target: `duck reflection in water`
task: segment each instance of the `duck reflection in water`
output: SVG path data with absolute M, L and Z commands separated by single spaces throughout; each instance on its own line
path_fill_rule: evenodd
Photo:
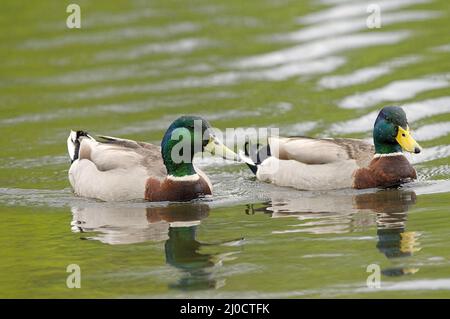
M 393 267 L 382 269 L 382 273 L 387 276 L 398 276 L 415 273 L 419 269 L 412 267 L 394 266 L 406 261 L 400 257 L 408 257 L 420 250 L 419 236 L 417 232 L 406 231 L 407 212 L 416 202 L 416 194 L 413 190 L 391 189 L 368 193 L 330 193 L 326 194 L 306 193 L 301 197 L 295 196 L 286 196 L 286 193 L 278 194 L 272 194 L 270 201 L 255 209 L 254 204 L 247 207 L 246 214 L 253 214 L 258 211 L 270 214 L 272 218 L 295 217 L 302 222 L 285 231 L 276 231 L 272 233 L 306 233 L 318 235 L 333 234 L 341 234 L 363 230 L 375 226 L 377 231 L 377 241 L 376 248 L 393 263 Z
M 389 259 L 393 260 L 393 262 L 401 262 L 398 258 L 411 256 L 416 252 L 420 250 L 419 236 L 418 232 L 406 231 L 407 212 L 416 202 L 416 194 L 412 191 L 387 190 L 376 193 L 380 198 L 368 196 L 369 194 L 360 195 L 356 200 L 357 206 L 363 208 L 367 208 L 375 212 L 377 217 L 376 221 L 378 240 L 376 247 L 382 253 Z M 382 273 L 387 276 L 401 276 L 407 274 L 412 274 L 418 271 L 418 268 L 397 266 L 383 269 Z
M 206 218 L 209 214 L 209 205 L 201 203 L 179 203 L 158 207 L 117 207 L 107 203 L 83 207 L 72 207 L 73 219 L 71 224 L 73 232 L 87 232 L 91 236 L 82 239 L 98 240 L 103 243 L 112 245 L 123 244 L 132 244 L 146 242 L 159 242 L 164 241 L 166 263 L 181 270 L 181 276 L 176 283 L 169 284 L 169 287 L 186 290 L 190 290 L 210 288 L 216 288 L 224 285 L 224 280 L 215 278 L 214 269 L 221 266 L 223 261 L 228 259 L 232 253 L 219 254 L 201 253 L 202 247 L 232 243 L 236 241 L 212 243 L 202 243 L 196 239 L 197 231 L 202 219 Z

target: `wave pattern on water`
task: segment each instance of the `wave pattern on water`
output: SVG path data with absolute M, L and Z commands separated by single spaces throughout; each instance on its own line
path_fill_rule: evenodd
M 130 27 L 114 29 L 111 31 L 105 31 L 96 33 L 92 32 L 87 34 L 81 33 L 73 35 L 61 37 L 57 37 L 52 39 L 40 39 L 28 40 L 20 46 L 22 48 L 28 50 L 32 49 L 37 50 L 45 50 L 68 46 L 68 45 L 91 44 L 99 45 L 109 43 L 121 42 L 133 39 L 160 38 L 165 38 L 174 35 L 189 33 L 199 30 L 199 26 L 189 22 L 184 23 L 170 24 L 166 26 L 158 28 L 140 27 Z
M 131 250 L 108 246 L 110 253 L 127 252 L 125 267 L 96 274 L 89 278 L 134 287 L 132 280 L 153 282 L 144 291 L 128 293 L 138 297 L 186 297 L 186 288 L 190 297 L 250 297 L 271 298 L 313 296 L 343 296 L 369 292 L 362 281 L 341 277 L 349 265 L 363 270 L 369 261 L 383 259 L 383 292 L 422 293 L 433 289 L 447 291 L 449 284 L 443 279 L 405 277 L 404 281 L 390 281 L 386 276 L 417 276 L 416 272 L 423 267 L 448 267 L 448 259 L 435 250 L 444 248 L 447 218 L 442 200 L 447 198 L 450 188 L 450 170 L 444 159 L 450 157 L 448 141 L 450 104 L 448 70 L 439 64 L 449 51 L 448 39 L 426 37 L 438 34 L 425 27 L 430 20 L 437 29 L 447 17 L 435 0 L 380 0 L 383 30 L 366 30 L 367 7 L 372 1 L 344 0 L 321 0 L 291 11 L 292 1 L 270 1 L 258 4 L 261 15 L 249 16 L 247 6 L 239 13 L 233 4 L 206 4 L 190 7 L 186 16 L 176 8 L 166 9 L 164 0 L 151 10 L 147 1 L 135 0 L 123 11 L 106 13 L 92 12 L 83 19 L 83 29 L 69 34 L 62 23 L 41 22 L 26 38 L 19 31 L 11 46 L 18 58 L 7 59 L 2 67 L 7 72 L 17 67 L 19 72 L 1 81 L 2 103 L 7 110 L 0 120 L 0 130 L 16 133 L 17 142 L 27 146 L 14 154 L 12 142 L 3 149 L 9 154 L 0 160 L 0 170 L 21 173 L 20 177 L 0 189 L 0 205 L 19 221 L 29 207 L 41 224 L 41 214 L 60 210 L 72 220 L 51 230 L 51 237 L 59 230 L 65 239 L 53 247 L 80 246 L 79 254 L 101 252 L 105 245 L 130 245 Z M 421 154 L 408 157 L 418 171 L 418 180 L 393 190 L 344 190 L 313 192 L 279 187 L 257 181 L 244 164 L 227 162 L 212 156 L 197 156 L 194 163 L 212 179 L 214 195 L 187 203 L 179 215 L 174 214 L 174 203 L 151 203 L 140 201 L 109 203 L 73 196 L 67 180 L 68 157 L 65 153 L 66 125 L 87 125 L 86 129 L 112 135 L 133 135 L 163 132 L 174 118 L 184 113 L 199 113 L 210 121 L 246 127 L 269 122 L 268 127 L 280 127 L 281 134 L 353 134 L 368 138 L 379 107 L 392 102 L 403 106 L 417 138 L 425 146 Z M 282 284 L 272 281 L 277 292 L 236 284 L 248 279 L 252 283 L 265 281 L 268 273 L 285 277 Z M 319 288 L 298 288 L 298 275 L 307 275 L 313 267 L 313 276 L 320 272 Z M 275 9 L 274 21 L 286 14 L 279 28 L 267 25 Z M 34 236 L 33 248 L 42 240 L 45 248 L 49 242 Z M 334 264 L 339 271 L 326 271 L 330 264 Z M 285 263 L 271 263 L 272 255 Z M 217 237 L 231 237 L 226 242 L 216 241 Z M 298 12 L 318 8 L 300 17 Z M 48 236 L 40 228 L 35 231 L 42 237 Z M 120 114 L 120 122 L 111 123 Z M 195 237 L 198 230 L 202 240 Z
M 363 68 L 358 70 L 356 70 L 349 74 L 343 75 L 326 76 L 321 79 L 318 83 L 320 87 L 332 89 L 340 88 L 360 84 L 367 83 L 376 79 L 382 76 L 389 74 L 393 72 L 398 68 L 410 65 L 422 60 L 421 56 L 411 55 L 397 58 L 387 61 L 375 66 Z
M 330 37 L 365 30 L 367 27 L 365 19 L 361 19 L 361 17 L 351 19 L 339 20 L 334 19 L 329 22 L 323 22 L 311 25 L 290 33 L 272 36 L 271 39 L 277 42 L 300 42 L 309 41 L 321 38 Z M 409 21 L 422 21 L 439 16 L 440 12 L 426 11 L 401 11 L 403 12 L 387 13 L 383 14 L 383 25 L 387 25 Z
M 379 45 L 396 43 L 409 37 L 411 32 L 404 31 L 382 32 L 374 32 L 367 34 L 354 34 L 316 41 L 269 53 L 241 59 L 236 62 L 235 66 L 239 68 L 265 67 L 297 61 L 310 60 L 327 56 L 346 50 L 361 48 Z
M 450 87 L 449 76 L 447 73 L 446 75 L 434 75 L 418 79 L 411 79 L 395 81 L 381 88 L 349 96 L 343 99 L 338 105 L 343 108 L 347 108 L 351 109 L 356 108 L 365 108 L 376 105 L 384 101 L 400 101 L 414 97 L 419 94 L 428 91 Z
M 403 104 L 401 105 L 404 109 L 410 123 L 429 117 L 441 114 L 450 113 L 450 96 L 444 96 L 442 97 L 436 98 L 415 102 Z M 371 130 L 379 111 L 374 111 L 355 119 L 349 120 L 332 124 L 329 130 L 334 133 L 350 133 L 363 132 Z
M 336 2 L 336 6 L 303 16 L 297 19 L 297 22 L 304 24 L 319 23 L 336 19 L 345 19 L 357 16 L 367 16 L 367 7 L 373 2 L 369 1 L 356 1 L 349 4 L 345 2 L 344 3 Z M 432 0 L 382 0 L 375 3 L 381 7 L 384 13 L 406 7 L 416 4 L 421 4 L 430 2 Z

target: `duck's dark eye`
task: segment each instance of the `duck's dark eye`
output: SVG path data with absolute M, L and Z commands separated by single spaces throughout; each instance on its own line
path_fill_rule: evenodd
M 402 136 L 405 137 L 406 136 L 405 133 L 402 133 Z

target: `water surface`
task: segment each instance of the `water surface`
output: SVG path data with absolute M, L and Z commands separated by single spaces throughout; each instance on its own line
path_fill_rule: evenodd
M 0 45 L 0 130 L 2 155 L 0 159 L 0 296 L 32 298 L 127 297 L 148 298 L 185 297 L 255 297 L 259 298 L 364 297 L 450 297 L 449 203 L 450 197 L 450 58 L 449 8 L 446 0 L 381 0 L 382 28 L 366 29 L 367 1 L 348 0 L 292 1 L 151 1 L 77 1 L 82 10 L 82 29 L 67 30 L 65 4 L 57 1 L 28 2 L 7 0 L 2 2 Z M 69 164 L 65 142 L 70 129 L 83 128 L 95 134 L 115 135 L 158 143 L 168 124 L 180 114 L 199 114 L 210 120 L 215 127 L 278 127 L 285 135 L 342 136 L 370 139 L 373 122 L 380 107 L 391 104 L 402 105 L 424 150 L 419 156 L 408 156 L 418 170 L 418 180 L 399 189 L 354 191 L 304 192 L 259 183 L 242 164 L 220 162 L 209 157 L 196 159 L 196 163 L 212 178 L 216 196 L 187 203 L 157 203 L 133 202 L 110 204 L 73 196 L 67 177 Z M 81 289 L 68 289 L 66 283 L 68 264 L 79 264 L 82 274 Z M 380 265 L 382 287 L 375 289 L 366 287 L 368 265 Z

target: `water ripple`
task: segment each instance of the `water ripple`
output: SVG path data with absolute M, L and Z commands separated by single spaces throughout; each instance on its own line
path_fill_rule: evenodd
M 441 114 L 450 113 L 450 95 L 441 97 L 425 100 L 404 104 L 402 106 L 406 113 L 410 123 L 425 118 Z M 355 119 L 331 124 L 330 131 L 334 133 L 350 133 L 363 132 L 372 130 L 373 126 L 379 111 L 374 111 Z
M 171 42 L 157 43 L 153 43 L 136 46 L 130 49 L 113 50 L 104 51 L 96 54 L 95 59 L 99 61 L 107 61 L 132 60 L 154 54 L 185 54 L 203 48 L 214 45 L 214 42 L 206 39 L 196 38 L 183 38 L 185 39 L 176 40 Z
M 297 19 L 298 23 L 306 24 L 317 23 L 339 19 L 344 19 L 359 16 L 367 16 L 367 6 L 374 2 L 370 1 L 357 2 L 340 4 L 330 8 L 306 15 Z M 379 0 L 375 3 L 381 7 L 383 13 L 390 11 L 417 4 L 429 3 L 431 0 Z
M 265 67 L 297 61 L 310 60 L 330 55 L 342 51 L 378 45 L 397 43 L 407 38 L 412 34 L 408 31 L 404 30 L 403 31 L 387 32 L 375 32 L 360 34 L 354 34 L 336 37 L 310 42 L 281 50 L 240 59 L 233 64 L 235 67 L 242 68 Z
M 400 101 L 414 97 L 423 92 L 450 87 L 449 74 L 439 75 L 437 74 L 419 78 L 394 81 L 381 88 L 349 96 L 338 103 L 340 107 L 349 109 L 360 108 L 365 108 L 376 105 L 381 102 L 386 101 Z
M 65 36 L 48 39 L 33 39 L 25 41 L 20 47 L 27 50 L 31 49 L 36 50 L 49 49 L 53 49 L 69 45 L 90 44 L 101 44 L 121 42 L 133 39 L 160 38 L 164 38 L 175 35 L 194 32 L 200 29 L 199 25 L 189 22 L 172 24 L 162 27 L 131 27 L 119 28 L 108 31 L 84 33 L 72 34 L 69 36 Z
M 409 56 L 404 56 L 380 63 L 379 65 L 364 68 L 356 70 L 348 74 L 342 75 L 334 75 L 326 76 L 319 80 L 318 84 L 321 87 L 333 89 L 366 83 L 370 82 L 382 76 L 392 73 L 398 68 L 414 64 L 424 59 L 422 57 L 414 55 L 407 55 Z
M 323 22 L 302 28 L 300 30 L 278 35 L 270 36 L 270 39 L 277 42 L 283 42 L 287 41 L 292 42 L 303 42 L 340 35 L 367 29 L 366 20 L 359 17 L 353 19 L 337 20 L 333 19 L 332 21 L 323 23 Z M 422 21 L 437 17 L 441 15 L 439 12 L 431 11 L 402 11 L 404 12 L 384 13 L 382 17 L 382 24 L 384 26 L 401 22 Z

